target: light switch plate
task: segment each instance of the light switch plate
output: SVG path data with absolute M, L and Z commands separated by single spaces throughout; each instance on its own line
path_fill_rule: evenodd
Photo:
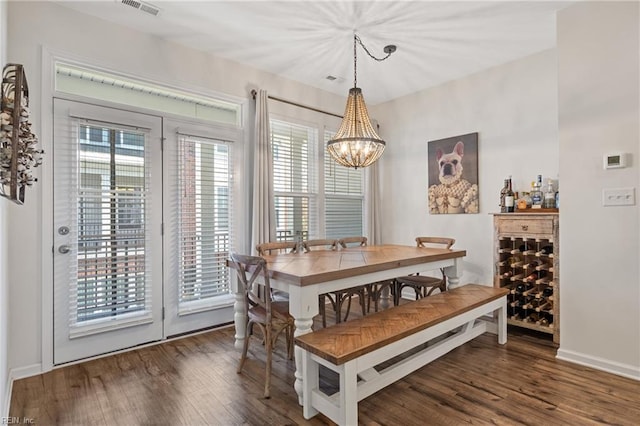
M 607 188 L 603 189 L 602 195 L 603 199 L 603 206 L 631 206 L 635 205 L 635 188 L 631 187 L 632 188 Z

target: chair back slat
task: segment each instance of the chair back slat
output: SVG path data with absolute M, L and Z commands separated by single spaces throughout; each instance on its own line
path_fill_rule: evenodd
M 301 250 L 305 253 L 309 252 L 309 251 L 318 249 L 321 250 L 337 250 L 338 246 L 338 240 L 328 239 L 317 239 L 313 240 L 308 240 L 301 243 L 302 247 Z
M 358 246 L 363 247 L 367 245 L 367 241 L 368 241 L 367 237 L 361 236 L 354 236 L 350 237 L 346 237 L 342 238 L 338 241 L 339 245 L 343 248 L 347 248 L 349 245 L 354 246 Z
M 440 246 L 446 246 L 443 248 L 450 249 L 455 242 L 455 238 L 441 237 L 417 237 L 416 239 L 417 247 L 421 248 L 427 247 Z
M 289 241 L 282 242 L 268 242 L 259 244 L 256 246 L 256 250 L 259 256 L 263 256 L 272 254 L 287 253 L 293 253 L 297 252 L 298 248 L 297 242 Z

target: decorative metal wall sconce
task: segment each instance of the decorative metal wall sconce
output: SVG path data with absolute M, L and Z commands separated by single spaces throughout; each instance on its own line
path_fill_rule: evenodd
M 44 151 L 36 148 L 37 140 L 36 135 L 32 133 L 29 117 L 29 94 L 27 81 L 23 66 L 19 64 L 7 64 L 3 70 L 1 107 L 0 114 L 0 194 L 19 204 L 24 204 L 25 188 L 32 185 L 36 180 L 33 176 L 32 169 L 42 164 L 42 157 Z

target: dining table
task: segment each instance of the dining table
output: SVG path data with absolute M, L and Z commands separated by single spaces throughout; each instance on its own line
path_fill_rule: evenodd
M 267 262 L 271 287 L 289 293 L 289 310 L 295 321 L 295 336 L 313 332 L 312 326 L 314 317 L 319 314 L 319 295 L 371 283 L 388 280 L 401 276 L 443 269 L 447 278 L 448 288 L 458 287 L 463 270 L 463 259 L 466 254 L 465 250 L 455 249 L 429 248 L 388 244 L 345 248 L 338 250 L 314 250 L 306 252 L 275 254 L 262 256 Z M 234 313 L 235 335 L 235 348 L 242 348 L 246 334 L 246 303 L 243 292 L 236 280 L 232 279 L 232 287 L 235 294 Z M 298 395 L 300 405 L 302 405 L 302 350 L 296 346 L 294 355 L 296 368 L 294 387 Z

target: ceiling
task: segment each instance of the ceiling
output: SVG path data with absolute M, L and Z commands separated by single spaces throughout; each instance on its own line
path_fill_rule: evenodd
M 358 46 L 357 79 L 368 103 L 378 104 L 556 46 L 555 13 L 573 2 L 546 1 L 439 1 L 176 1 L 153 0 L 147 3 L 160 9 L 157 17 L 122 3 L 132 0 L 95 0 L 75 2 L 56 2 L 79 11 L 181 44 L 344 96 L 353 85 L 353 37 L 354 29 L 372 54 L 381 58 L 385 44 L 397 44 L 397 51 L 386 61 L 378 62 L 368 57 L 362 48 Z M 327 76 L 338 77 L 330 82 Z

